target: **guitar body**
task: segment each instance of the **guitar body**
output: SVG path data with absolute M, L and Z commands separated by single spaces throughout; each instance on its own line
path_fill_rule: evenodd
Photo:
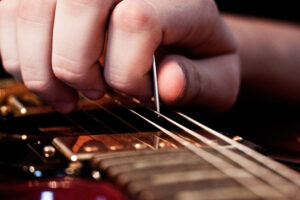
M 91 101 L 81 97 L 77 110 L 70 114 L 64 115 L 56 112 L 27 90 L 22 85 L 10 80 L 0 82 L 0 199 L 89 199 L 93 200 L 106 199 L 141 199 L 145 200 L 168 199 L 300 199 L 300 174 L 262 154 L 271 155 L 297 169 L 299 160 L 299 135 L 293 134 L 286 136 L 286 140 L 278 146 L 279 134 L 274 134 L 274 140 L 264 145 L 267 137 L 263 132 L 271 132 L 261 127 L 248 126 L 244 120 L 231 113 L 210 118 L 213 122 L 203 117 L 195 116 L 213 127 L 231 133 L 228 137 L 213 130 L 181 112 L 177 112 L 163 106 L 160 117 L 152 110 L 153 102 L 142 102 L 124 95 L 111 92 L 98 101 Z M 234 136 L 243 132 L 247 133 L 243 137 L 255 139 L 259 146 L 241 137 Z M 280 154 L 273 149 L 282 149 L 285 154 Z M 257 116 L 251 123 L 263 119 Z M 252 129 L 242 129 L 245 127 L 252 127 Z M 274 127 L 280 132 L 283 130 Z
M 13 200 L 17 199 L 32 200 L 49 199 L 62 200 L 69 199 L 78 200 L 85 199 L 96 200 L 100 199 L 115 200 L 124 200 L 129 199 L 121 193 L 117 188 L 110 183 L 102 181 L 98 182 L 92 181 L 87 180 L 83 178 L 57 178 L 37 180 L 15 180 L 10 177 L 8 181 L 7 180 L 8 177 L 1 177 L 0 191 L 0 195 L 1 199 Z

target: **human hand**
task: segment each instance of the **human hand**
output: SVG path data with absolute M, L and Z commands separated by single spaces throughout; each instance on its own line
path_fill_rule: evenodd
M 0 47 L 3 63 L 6 70 L 18 79 L 24 82 L 26 86 L 61 112 L 65 113 L 70 111 L 75 107 L 77 100 L 77 91 L 92 99 L 100 98 L 105 91 L 106 84 L 113 88 L 140 98 L 146 98 L 152 96 L 152 85 L 149 73 L 151 69 L 152 55 L 156 54 L 158 58 L 158 82 L 160 98 L 167 104 L 174 105 L 190 104 L 202 106 L 217 110 L 227 110 L 235 101 L 239 87 L 239 63 L 234 40 L 230 31 L 220 16 L 214 1 L 210 0 L 166 0 L 162 1 L 154 0 L 11 0 L 5 0 L 0 3 Z M 106 31 L 107 33 L 107 45 L 104 68 L 104 79 L 101 73 L 99 59 L 103 53 Z

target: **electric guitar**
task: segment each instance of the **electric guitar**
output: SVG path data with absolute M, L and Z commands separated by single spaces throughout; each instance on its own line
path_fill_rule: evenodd
M 172 199 L 180 200 L 221 199 L 300 199 L 300 173 L 258 152 L 260 148 L 238 136 L 231 138 L 212 129 L 186 114 L 169 108 L 162 105 L 160 114 L 153 109 L 153 101 L 142 102 L 137 99 L 115 92 L 109 92 L 101 100 L 93 101 L 81 97 L 77 108 L 74 112 L 65 115 L 58 113 L 17 82 L 10 80 L 2 80 L 0 86 L 0 199 L 104 199 L 134 199 L 149 200 Z M 250 144 L 251 148 L 243 144 Z

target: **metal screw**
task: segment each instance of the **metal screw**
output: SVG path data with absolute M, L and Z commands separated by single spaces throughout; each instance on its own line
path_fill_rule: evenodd
M 239 142 L 243 142 L 243 138 L 239 136 L 234 136 L 232 139 L 235 141 Z
M 55 155 L 56 151 L 56 149 L 51 145 L 46 145 L 48 146 L 44 146 L 43 150 L 44 154 L 44 156 L 48 158 L 49 157 L 51 157 Z

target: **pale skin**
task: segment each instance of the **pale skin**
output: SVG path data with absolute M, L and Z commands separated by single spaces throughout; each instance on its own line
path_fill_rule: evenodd
M 152 94 L 152 84 L 150 74 L 153 53 L 158 56 L 158 78 L 159 94 L 164 103 L 171 105 L 195 105 L 213 110 L 222 111 L 229 109 L 235 102 L 240 88 L 240 81 L 258 92 L 273 91 L 269 95 L 300 102 L 300 94 L 295 94 L 300 88 L 300 79 L 296 78 L 295 70 L 300 69 L 300 59 L 296 52 L 300 47 L 300 31 L 297 26 L 278 24 L 232 16 L 221 16 L 213 0 L 208 0 L 166 0 L 31 0 L 5 0 L 0 3 L 0 50 L 4 68 L 19 80 L 24 82 L 27 87 L 62 113 L 70 112 L 76 105 L 78 91 L 90 99 L 100 99 L 108 87 L 142 98 L 149 98 Z M 103 66 L 98 62 L 101 56 L 105 57 Z M 106 52 L 104 56 L 105 40 L 107 34 Z M 270 57 L 275 57 L 272 62 L 267 62 Z M 270 37 L 282 42 L 274 42 Z

